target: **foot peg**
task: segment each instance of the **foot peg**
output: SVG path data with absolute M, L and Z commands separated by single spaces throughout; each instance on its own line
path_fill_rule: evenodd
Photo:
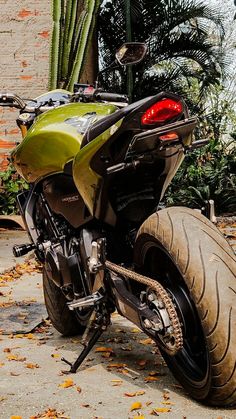
M 75 300 L 69 303 L 68 302 L 68 306 L 69 310 L 73 310 L 79 308 L 84 308 L 92 306 L 94 306 L 100 303 L 104 300 L 104 296 L 97 291 L 97 292 L 94 293 L 86 297 Z

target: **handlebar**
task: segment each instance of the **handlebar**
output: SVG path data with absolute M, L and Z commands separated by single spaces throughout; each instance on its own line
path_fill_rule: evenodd
M 34 107 L 32 104 L 33 102 L 31 99 L 28 105 L 22 98 L 21 98 L 17 95 L 13 93 L 9 92 L 0 92 L 0 106 L 7 107 L 12 107 L 17 108 L 26 112 L 32 113 L 37 111 L 40 112 L 45 112 L 45 111 L 53 109 L 57 105 L 52 105 L 44 104 L 40 105 L 37 101 Z
M 34 113 L 32 112 L 42 113 L 49 110 L 59 106 L 59 104 L 55 102 L 50 104 L 46 103 L 41 104 L 36 102 L 35 106 L 31 103 L 34 101 L 26 102 L 16 94 L 9 92 L 0 92 L 0 106 L 9 107 L 14 107 L 24 111 L 25 112 Z M 80 92 L 76 93 L 71 97 L 71 101 L 76 101 L 80 98 L 83 101 L 93 102 L 94 101 L 105 101 L 113 103 L 119 103 L 119 106 L 124 106 L 128 103 L 128 99 L 126 95 L 114 93 L 105 92 L 94 89 L 91 85 L 89 87 Z
M 25 107 L 25 102 L 17 95 L 13 93 L 9 92 L 4 92 L 6 93 L 0 93 L 0 106 L 17 107 L 15 108 L 24 109 Z
M 95 99 L 104 101 L 113 102 L 128 102 L 128 99 L 126 95 L 118 94 L 117 93 L 101 92 L 98 91 L 97 93 L 95 90 L 95 95 L 94 93 Z
M 78 84 L 76 87 L 77 89 L 75 93 L 72 98 L 72 101 L 76 102 L 77 101 L 93 102 L 96 101 L 103 101 L 119 103 L 122 106 L 126 106 L 124 105 L 128 103 L 128 98 L 126 95 L 114 93 L 107 92 L 100 89 L 96 89 L 91 85 L 82 85 Z

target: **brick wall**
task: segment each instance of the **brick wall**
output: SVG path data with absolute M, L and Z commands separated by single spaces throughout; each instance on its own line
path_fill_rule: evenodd
M 33 98 L 46 91 L 48 80 L 49 47 L 51 23 L 50 8 L 51 0 L 0 0 L 0 91 L 7 90 L 16 93 L 25 98 Z M 19 138 L 20 133 L 15 123 L 17 111 L 7 108 L 4 109 L 0 107 L 0 170 L 4 169 L 7 164 L 7 157 L 11 149 Z

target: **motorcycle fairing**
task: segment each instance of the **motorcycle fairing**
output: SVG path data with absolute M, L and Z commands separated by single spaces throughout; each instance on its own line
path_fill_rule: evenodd
M 113 105 L 93 103 L 74 103 L 64 105 L 46 112 L 37 118 L 20 145 L 13 150 L 11 157 L 13 163 L 17 170 L 24 179 L 29 182 L 35 182 L 42 178 L 50 175 L 54 173 L 63 172 L 64 167 L 68 161 L 73 160 L 74 156 L 79 152 L 84 134 L 81 131 L 81 125 L 84 125 L 84 120 L 88 121 L 92 124 L 100 119 L 113 113 L 117 108 Z M 93 118 L 83 118 L 89 114 Z M 81 124 L 80 116 L 83 120 L 83 124 Z

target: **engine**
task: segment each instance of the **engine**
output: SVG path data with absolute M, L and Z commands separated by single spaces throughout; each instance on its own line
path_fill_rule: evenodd
M 37 256 L 43 264 L 46 271 L 47 275 L 57 286 L 61 288 L 65 296 L 70 300 L 81 297 L 88 294 L 89 290 L 83 269 L 81 269 L 82 263 L 80 255 L 80 240 L 79 233 L 61 216 L 52 212 L 43 194 L 40 194 L 36 205 L 34 217 L 34 223 L 36 227 L 38 237 Z

